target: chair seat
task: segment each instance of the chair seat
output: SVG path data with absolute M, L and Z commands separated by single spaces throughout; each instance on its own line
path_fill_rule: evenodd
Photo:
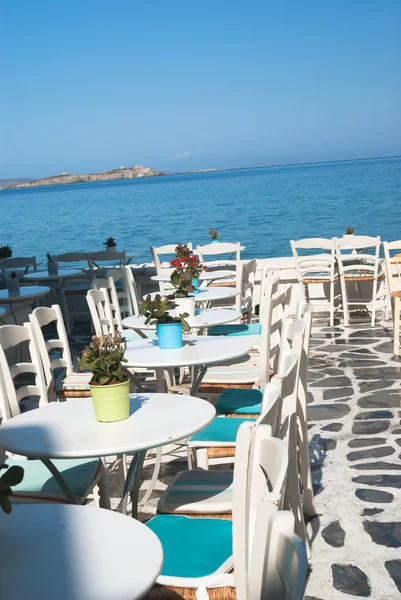
M 66 498 L 57 481 L 43 463 L 39 460 L 17 460 L 12 459 L 5 461 L 9 466 L 16 465 L 21 466 L 24 470 L 24 477 L 22 482 L 13 488 L 12 500 L 32 498 L 32 500 L 39 499 L 53 501 L 62 501 L 67 502 Z M 99 459 L 65 459 L 53 460 L 52 462 L 62 475 L 77 500 L 81 504 L 93 486 L 95 478 L 100 471 L 100 464 Z
M 234 418 L 216 417 L 207 427 L 190 437 L 188 442 L 190 446 L 199 446 L 200 442 L 202 446 L 225 446 L 230 447 L 235 445 L 238 428 L 242 423 L 248 421 L 253 422 L 257 419 L 249 418 Z
M 233 361 L 229 363 L 210 367 L 208 368 L 204 377 L 201 383 L 230 383 L 254 383 L 260 378 L 260 358 L 259 354 L 250 353 L 244 361 L 244 357 L 240 357 L 237 361 Z
M 157 511 L 163 513 L 216 514 L 232 512 L 233 488 L 233 470 L 220 470 L 214 471 L 198 469 L 186 471 L 180 473 L 176 476 L 162 495 L 158 502 Z
M 220 336 L 234 336 L 257 335 L 261 335 L 261 323 L 250 323 L 248 324 L 233 324 L 219 325 L 212 327 L 209 331 L 209 335 Z
M 233 568 L 232 545 L 232 522 L 228 520 L 212 519 L 198 519 L 185 516 L 169 515 L 157 515 L 145 524 L 158 536 L 163 548 L 164 558 L 162 570 L 157 582 L 166 585 L 176 585 L 180 587 L 198 587 L 200 578 L 205 578 L 219 571 L 221 573 L 227 572 Z
M 220 395 L 215 405 L 216 411 L 222 414 L 252 414 L 259 415 L 261 412 L 263 393 L 259 388 L 245 389 L 226 388 Z
M 357 280 L 360 281 L 374 281 L 374 276 L 372 271 L 366 271 L 356 270 L 354 271 L 349 271 L 343 274 L 346 281 L 352 280 L 353 281 Z M 379 281 L 385 277 L 385 273 L 378 273 L 377 280 Z

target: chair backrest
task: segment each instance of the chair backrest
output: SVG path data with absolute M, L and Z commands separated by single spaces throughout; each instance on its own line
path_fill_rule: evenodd
M 277 372 L 281 341 L 281 330 L 283 321 L 291 299 L 291 286 L 279 289 L 279 279 L 277 275 L 272 275 L 264 287 L 261 299 L 261 305 L 263 305 L 263 317 L 261 331 L 260 360 L 261 369 L 260 380 L 260 386 L 263 390 L 268 381 L 271 367 L 273 374 Z
M 255 305 L 259 304 L 259 322 L 261 323 L 263 322 L 264 312 L 266 308 L 266 294 L 268 290 L 267 286 L 271 280 L 274 275 L 274 270 L 270 267 L 264 266 L 262 270 L 260 285 L 260 294 L 258 299 L 254 302 L 254 306 Z M 277 276 L 277 287 L 279 279 Z
M 254 259 L 245 263 L 238 263 L 242 266 L 240 270 L 241 276 L 241 292 L 240 296 L 241 308 L 243 315 L 246 311 L 247 319 L 248 324 L 251 320 L 253 309 L 254 296 L 253 292 L 255 280 L 255 275 L 257 263 L 256 259 Z
M 105 278 L 96 278 L 93 280 L 91 285 L 93 289 L 100 290 L 106 290 L 108 295 L 109 305 L 115 329 L 120 331 L 123 329 L 119 298 L 118 295 L 114 278 L 109 276 Z M 121 269 L 122 273 L 121 275 L 124 279 L 124 273 Z
M 387 283 L 391 295 L 395 290 L 395 282 L 401 284 L 401 240 L 390 242 L 383 242 L 384 255 L 385 259 Z M 401 289 L 401 285 L 397 285 L 397 289 Z M 391 253 L 395 252 L 395 254 Z
M 126 264 L 126 251 L 106 251 L 88 253 L 88 260 L 90 272 L 93 279 L 96 275 L 96 270 L 100 269 L 102 270 L 107 269 L 107 265 L 100 266 L 100 263 L 118 262 L 120 267 L 124 267 Z
M 238 430 L 236 446 L 236 458 L 234 470 L 233 497 L 233 542 L 234 564 L 237 593 L 237 598 L 246 598 L 247 576 L 249 569 L 249 560 L 256 522 L 249 517 L 257 513 L 253 505 L 257 506 L 261 498 L 267 495 L 269 499 L 271 512 L 276 511 L 281 507 L 284 491 L 288 461 L 288 455 L 286 445 L 280 440 L 271 437 L 271 429 L 269 425 L 261 425 L 256 427 L 254 423 L 247 422 L 242 424 Z
M 48 401 L 46 386 L 42 365 L 31 323 L 26 323 L 22 325 L 6 325 L 0 326 L 0 407 L 3 419 L 6 420 L 19 414 L 25 402 L 32 402 L 32 406 L 26 405 L 26 409 L 45 405 Z M 10 365 L 7 356 L 13 351 L 19 353 L 22 349 L 21 344 L 27 344 L 30 361 L 16 362 Z
M 323 275 L 328 278 L 328 281 L 334 281 L 335 273 L 335 251 L 334 240 L 323 238 L 307 238 L 295 241 L 291 239 L 290 243 L 296 264 L 296 270 L 299 283 L 302 283 L 306 279 L 315 279 Z M 322 253 L 310 255 L 309 250 L 320 250 L 325 251 Z M 307 255 L 302 255 L 299 251 L 306 251 Z
M 107 289 L 101 288 L 100 290 L 92 289 L 88 291 L 86 297 L 92 320 L 96 336 L 100 337 L 104 335 L 116 333 L 116 328 L 114 323 Z
M 70 252 L 57 255 L 53 255 L 53 259 L 57 261 L 59 264 L 64 263 L 82 263 L 76 267 L 83 269 L 83 275 L 85 275 L 89 278 L 90 273 L 90 269 L 88 253 L 78 252 Z
M 28 273 L 31 267 L 33 272 L 37 272 L 36 256 L 30 257 L 13 257 L 1 260 L 0 267 L 1 265 L 2 276 L 5 281 L 7 277 L 9 271 L 23 269 L 23 274 Z
M 29 316 L 42 363 L 47 387 L 50 399 L 56 399 L 56 392 L 55 369 L 65 369 L 67 374 L 73 373 L 73 367 L 69 345 L 61 310 L 59 305 L 53 305 L 50 307 L 37 307 Z M 51 324 L 55 330 L 56 336 L 46 340 L 43 329 Z
M 139 307 L 139 303 L 141 298 L 141 292 L 139 284 L 136 283 L 133 272 L 132 268 L 128 265 L 124 268 L 125 274 L 126 292 L 128 295 L 130 303 L 130 314 L 138 316 L 140 313 Z
M 174 270 L 171 266 L 169 261 L 167 264 L 162 264 L 161 257 L 164 255 L 174 256 L 175 258 L 176 249 L 179 244 L 169 244 L 158 247 L 152 246 L 150 248 L 156 270 L 156 274 L 159 275 L 171 274 Z M 159 287 L 160 291 L 164 291 L 166 289 L 170 289 L 173 287 L 171 284 L 163 282 L 159 282 Z M 192 251 L 193 247 L 192 242 L 189 242 L 185 245 Z
M 333 238 L 340 275 L 345 276 L 360 275 L 363 273 L 372 276 L 376 279 L 378 275 L 380 246 L 381 245 L 380 236 L 375 237 L 365 236 L 359 236 L 353 235 L 342 238 Z M 374 252 L 370 254 L 364 250 L 372 249 Z M 349 241 L 347 239 L 347 237 L 353 238 Z
M 197 251 L 200 261 L 204 262 L 206 256 L 220 256 L 224 255 L 229 254 L 228 260 L 234 260 L 238 262 L 241 258 L 241 242 L 233 243 L 218 242 L 218 243 L 204 245 L 202 246 L 197 245 Z
M 305 591 L 308 568 L 307 552 L 304 543 L 294 532 L 294 515 L 288 511 L 271 512 L 268 496 L 264 496 L 259 503 L 257 516 L 258 524 L 253 541 L 249 573 L 248 600 L 303 600 Z

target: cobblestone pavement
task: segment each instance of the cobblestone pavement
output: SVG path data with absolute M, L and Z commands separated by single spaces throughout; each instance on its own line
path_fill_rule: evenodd
M 318 516 L 310 521 L 308 527 L 312 542 L 312 567 L 307 589 L 306 600 L 340 600 L 348 596 L 367 597 L 377 600 L 394 600 L 401 597 L 401 391 L 401 364 L 394 361 L 392 355 L 392 344 L 388 325 L 372 328 L 367 324 L 359 324 L 348 327 L 313 327 L 309 375 L 308 414 L 312 471 L 315 488 Z M 177 445 L 165 448 L 162 469 L 155 493 L 141 515 L 144 520 L 154 512 L 158 497 L 176 472 L 186 468 L 185 451 Z M 109 465 L 114 508 L 118 509 L 121 495 L 120 477 L 117 470 Z M 151 476 L 153 459 L 151 455 L 146 461 L 144 489 Z M 83 338 L 77 337 L 74 346 L 82 348 Z

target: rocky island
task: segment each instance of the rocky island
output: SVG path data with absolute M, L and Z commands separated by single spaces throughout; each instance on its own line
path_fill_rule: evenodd
M 68 184 L 113 180 L 149 177 L 165 175 L 164 173 L 155 171 L 150 167 L 138 166 L 127 168 L 123 167 L 116 169 L 100 173 L 86 174 L 76 174 L 64 173 L 54 176 L 27 182 L 23 182 L 8 186 L 4 189 L 22 188 L 51 185 Z

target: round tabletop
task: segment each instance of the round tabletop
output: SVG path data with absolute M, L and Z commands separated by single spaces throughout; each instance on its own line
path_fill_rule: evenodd
M 183 395 L 154 394 L 130 394 L 130 418 L 114 423 L 101 423 L 96 420 L 91 398 L 73 398 L 61 403 L 50 403 L 44 407 L 23 413 L 2 424 L 0 428 L 0 446 L 14 453 L 29 457 L 44 458 L 81 458 L 105 456 L 141 451 L 161 446 L 181 440 L 206 427 L 215 417 L 215 409 L 210 403 L 195 397 Z
M 240 289 L 235 287 L 225 287 L 221 287 L 199 288 L 198 292 L 193 295 L 196 303 L 201 302 L 205 302 L 226 299 L 233 298 L 239 294 L 240 294 Z M 171 292 L 164 293 L 159 291 L 150 294 L 153 300 L 157 295 L 167 295 Z M 146 298 L 147 294 L 143 297 Z
M 211 308 L 209 309 L 202 309 L 193 317 L 188 317 L 186 320 L 191 328 L 202 328 L 229 323 L 240 319 L 241 315 L 241 311 L 230 309 Z M 122 323 L 124 327 L 133 329 L 146 330 L 156 330 L 156 324 L 145 324 L 146 317 L 142 316 L 136 316 L 132 315 L 123 319 Z M 176 311 L 171 309 L 170 313 L 173 317 Z
M 211 271 L 205 270 L 207 271 L 202 271 L 199 277 L 199 281 L 208 281 L 213 279 L 235 278 L 236 273 L 232 270 L 221 270 Z M 155 281 L 162 282 L 170 282 L 171 273 L 174 271 L 172 269 L 170 273 L 152 276 L 151 279 Z
M 79 269 L 66 269 L 64 270 L 59 270 L 57 275 L 49 275 L 48 270 L 44 271 L 30 272 L 23 276 L 23 279 L 26 280 L 34 281 L 58 279 L 62 279 L 74 276 L 81 275 L 83 270 Z
M 103 598 L 112 598 L 116 600 L 135 600 L 143 597 L 156 581 L 163 565 L 163 551 L 159 538 L 147 527 L 138 521 L 112 511 L 65 504 L 14 504 L 10 516 L 0 511 L 0 597 L 9 600 L 19 600 L 26 598 L 45 600 L 96 600 Z
M 7 289 L 0 290 L 0 302 L 4 300 L 4 303 L 13 303 L 21 301 L 25 301 L 34 299 L 40 297 L 49 293 L 53 290 L 46 286 L 20 286 L 19 290 L 19 294 L 13 295 L 10 296 Z
M 145 339 L 138 341 L 128 342 L 125 355 L 127 367 L 138 367 L 161 368 L 205 365 L 218 363 L 234 359 L 248 354 L 252 347 L 252 342 L 247 340 L 245 336 L 232 337 L 220 336 L 186 336 L 183 340 L 183 347 L 172 350 L 160 349 L 156 339 Z M 0 428 L 0 447 L 2 444 L 2 434 L 3 424 Z

